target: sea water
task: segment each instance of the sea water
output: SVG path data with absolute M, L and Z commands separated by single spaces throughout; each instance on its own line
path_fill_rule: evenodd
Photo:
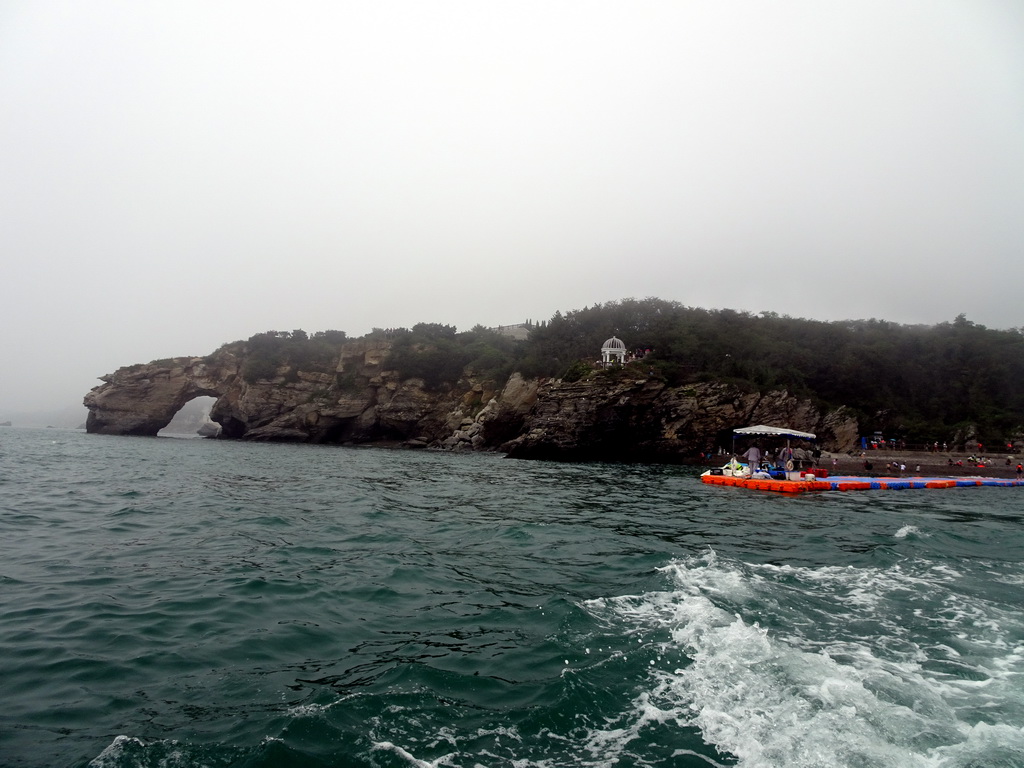
M 999 488 L 775 495 L 701 485 L 695 467 L 533 463 L 482 455 L 157 438 L 101 437 L 72 431 L 0 429 L 0 766 L 247 766 L 508 766 L 674 766 L 946 768 L 1024 766 L 1024 488 Z

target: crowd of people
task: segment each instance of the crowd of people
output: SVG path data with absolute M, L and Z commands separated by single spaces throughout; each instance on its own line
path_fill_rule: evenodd
M 821 451 L 816 448 L 810 449 L 799 445 L 794 448 L 788 445 L 782 446 L 774 452 L 763 452 L 758 444 L 753 443 L 742 456 L 746 461 L 752 472 L 769 467 L 788 470 L 799 470 L 817 467 L 821 456 Z

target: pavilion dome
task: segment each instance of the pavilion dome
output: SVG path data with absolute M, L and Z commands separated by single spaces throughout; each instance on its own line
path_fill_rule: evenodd
M 605 341 L 602 346 L 602 350 L 625 350 L 625 345 L 623 341 L 614 336 Z

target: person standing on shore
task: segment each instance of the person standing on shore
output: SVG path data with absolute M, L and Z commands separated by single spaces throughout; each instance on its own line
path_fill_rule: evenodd
M 1024 477 L 1024 464 L 1018 463 L 1016 467 L 1016 471 L 1017 479 L 1020 480 Z

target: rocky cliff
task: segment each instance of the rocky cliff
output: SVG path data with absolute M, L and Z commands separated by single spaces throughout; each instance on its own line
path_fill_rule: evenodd
M 88 433 L 154 436 L 188 400 L 205 395 L 217 398 L 210 417 L 222 426 L 221 437 L 252 440 L 334 443 L 378 443 L 451 450 L 499 450 L 513 457 L 570 460 L 623 460 L 680 461 L 715 445 L 727 445 L 732 428 L 757 423 L 777 424 L 817 433 L 822 446 L 836 451 L 853 448 L 858 424 L 841 410 L 826 413 L 787 392 L 748 393 L 726 384 L 706 382 L 677 387 L 624 370 L 601 372 L 571 383 L 558 380 L 527 380 L 516 374 L 500 387 L 467 375 L 454 386 L 430 391 L 420 379 L 404 379 L 388 367 L 389 341 L 357 340 L 343 343 L 334 368 L 310 370 L 281 365 L 272 376 L 249 381 L 243 375 L 245 359 L 239 348 L 226 347 L 205 358 L 179 358 L 126 367 L 101 378 L 104 383 L 86 395 Z
M 695 456 L 705 450 L 730 446 L 733 428 L 755 424 L 783 425 L 797 430 L 815 432 L 822 447 L 832 450 L 851 450 L 858 436 L 857 421 L 842 409 L 824 413 L 806 399 L 797 398 L 784 391 L 760 393 L 745 392 L 733 386 L 714 382 L 695 383 L 680 387 L 667 387 L 664 382 L 652 379 L 599 377 L 572 383 L 551 380 L 538 386 L 535 402 L 517 435 L 501 447 L 512 457 L 582 460 L 631 460 L 669 462 Z

